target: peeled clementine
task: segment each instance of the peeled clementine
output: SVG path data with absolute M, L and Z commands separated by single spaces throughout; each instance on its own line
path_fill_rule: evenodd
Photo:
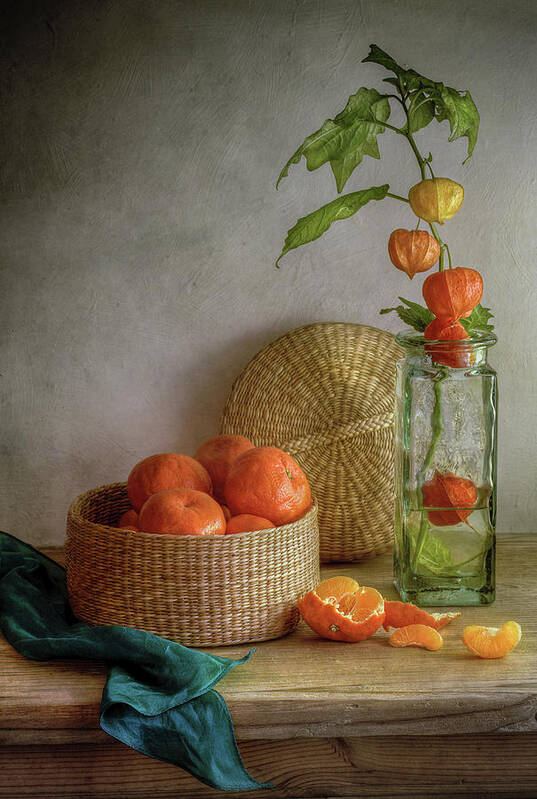
M 330 578 L 321 582 L 316 588 L 309 592 L 298 601 L 298 608 L 307 625 L 322 637 L 337 641 L 356 642 L 370 637 L 382 624 L 385 617 L 384 600 L 380 593 L 372 588 L 359 586 L 352 578 L 343 576 Z
M 522 633 L 521 627 L 517 622 L 509 621 L 504 624 L 501 628 L 495 628 L 472 625 L 465 628 L 462 636 L 463 642 L 468 649 L 474 654 L 482 658 L 499 658 L 504 656 L 510 652 L 520 641 Z
M 137 512 L 133 509 L 129 509 L 122 514 L 119 519 L 117 524 L 117 528 L 128 529 L 137 529 L 139 521 Z
M 385 609 L 386 615 L 383 625 L 385 629 L 403 627 L 414 624 L 422 624 L 433 628 L 439 630 L 454 619 L 461 616 L 461 612 L 430 613 L 423 609 L 411 603 L 405 603 L 397 600 L 393 601 L 385 600 Z
M 214 497 L 220 502 L 224 502 L 224 493 L 225 483 L 231 466 L 235 459 L 245 451 L 254 447 L 253 443 L 245 436 L 228 434 L 216 436 L 207 440 L 199 447 L 194 456 L 205 468 L 211 477 Z
M 205 468 L 196 460 L 187 455 L 171 453 L 164 453 L 150 456 L 137 463 L 129 474 L 127 485 L 128 496 L 134 509 L 138 512 L 150 496 L 162 490 L 174 488 L 190 488 L 211 494 L 212 490 L 211 478 Z
M 265 518 L 250 514 L 241 514 L 232 517 L 227 521 L 226 534 L 230 534 L 243 532 L 256 531 L 266 529 L 274 529 L 275 526 L 273 522 Z
M 446 526 L 458 524 L 470 515 L 477 500 L 477 488 L 472 481 L 458 476 L 450 472 L 441 473 L 436 469 L 433 479 L 423 484 L 422 489 L 423 503 L 425 507 L 436 508 L 436 510 L 428 510 L 427 515 L 430 522 L 436 526 Z
M 253 448 L 242 453 L 231 465 L 225 487 L 225 498 L 232 515 L 251 514 L 272 520 L 277 527 L 300 519 L 311 506 L 311 494 L 309 484 L 305 474 L 293 458 L 282 450 L 275 447 L 266 446 Z
M 139 518 L 140 529 L 145 532 L 152 533 L 183 535 L 224 535 L 226 527 L 223 511 L 217 502 L 206 493 L 188 488 L 172 488 L 155 493 L 148 498 L 140 511 Z
M 480 302 L 483 294 L 483 279 L 477 270 L 466 267 L 457 267 L 452 269 L 446 269 L 441 272 L 435 272 L 426 278 L 422 287 L 422 293 L 427 306 L 434 315 L 444 319 L 455 320 L 469 316 L 474 307 Z

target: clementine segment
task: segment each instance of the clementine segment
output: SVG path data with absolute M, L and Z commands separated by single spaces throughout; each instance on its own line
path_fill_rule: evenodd
M 383 625 L 385 629 L 404 627 L 413 624 L 423 624 L 439 630 L 456 618 L 463 615 L 459 612 L 430 613 L 422 609 L 411 603 L 406 603 L 399 601 L 391 601 L 385 600 L 385 605 L 386 617 Z
M 301 518 L 311 505 L 311 494 L 309 484 L 305 474 L 293 458 L 282 450 L 275 447 L 266 446 L 253 448 L 242 453 L 231 465 L 225 487 L 225 498 L 232 515 L 252 514 L 272 520 L 276 526 L 287 524 Z
M 247 437 L 229 434 L 216 436 L 209 439 L 202 444 L 195 453 L 194 458 L 202 464 L 211 477 L 213 488 L 213 494 L 219 502 L 223 502 L 225 483 L 231 466 L 235 459 L 244 452 L 255 446 Z
M 118 520 L 117 527 L 121 529 L 133 529 L 137 529 L 139 521 L 137 512 L 133 509 L 129 509 L 122 514 Z
M 227 521 L 226 534 L 229 534 L 245 532 L 250 532 L 267 529 L 274 529 L 275 527 L 274 523 L 265 518 L 250 514 L 242 514 L 232 517 Z
M 152 533 L 182 535 L 225 535 L 226 524 L 223 512 L 219 504 L 210 496 L 206 493 L 188 488 L 172 488 L 155 493 L 146 500 L 139 514 L 139 523 L 142 531 Z
M 417 623 L 398 628 L 394 630 L 389 639 L 390 646 L 398 647 L 415 646 L 432 651 L 439 650 L 443 644 L 443 640 L 440 634 L 434 628 L 424 624 Z
M 383 598 L 379 592 L 372 588 L 360 586 L 351 578 L 343 577 L 335 577 L 324 581 L 315 589 L 309 592 L 298 601 L 298 607 L 303 619 L 313 631 L 325 638 L 338 641 L 357 642 L 370 637 L 382 625 L 385 615 Z
M 143 505 L 150 496 L 162 490 L 174 488 L 189 488 L 210 494 L 212 490 L 211 478 L 205 468 L 195 459 L 183 454 L 166 453 L 149 456 L 135 465 L 128 477 L 127 488 L 129 499 L 134 509 L 139 512 Z
M 488 659 L 505 657 L 519 642 L 522 634 L 521 626 L 516 622 L 510 621 L 504 624 L 501 628 L 495 628 L 472 625 L 465 628 L 463 632 L 462 639 L 465 645 L 471 652 L 479 657 Z

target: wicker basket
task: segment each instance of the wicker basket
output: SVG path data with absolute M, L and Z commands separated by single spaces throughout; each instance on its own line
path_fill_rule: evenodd
M 195 647 L 237 644 L 277 638 L 293 630 L 299 621 L 296 598 L 319 583 L 319 540 L 316 505 L 299 521 L 275 529 L 223 536 L 175 536 L 120 530 L 112 526 L 129 506 L 125 483 L 116 483 L 88 491 L 74 500 L 68 512 L 66 558 L 68 592 L 73 611 L 79 619 L 95 624 L 115 624 L 138 628 Z
M 220 432 L 244 434 L 256 444 L 278 446 L 294 456 L 306 473 L 319 504 L 320 550 L 322 561 L 350 561 L 381 553 L 390 547 L 393 539 L 393 418 L 395 363 L 404 354 L 391 334 L 368 326 L 343 323 L 321 323 L 298 328 L 273 342 L 255 356 L 234 383 L 223 412 Z

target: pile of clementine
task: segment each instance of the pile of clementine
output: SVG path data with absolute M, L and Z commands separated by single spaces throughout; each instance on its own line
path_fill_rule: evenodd
M 158 534 L 189 535 L 221 535 L 270 529 L 296 521 L 308 511 L 312 502 L 310 487 L 305 474 L 293 458 L 279 448 L 266 446 L 256 447 L 246 437 L 238 435 L 218 435 L 204 442 L 192 457 L 186 454 L 172 453 L 153 454 L 137 463 L 128 476 L 127 489 L 131 507 L 119 518 L 117 528 Z
M 375 588 L 361 586 L 353 579 L 347 576 L 338 576 L 326 579 L 299 599 L 298 607 L 303 619 L 311 629 L 323 638 L 352 643 L 368 639 L 382 627 L 390 632 L 389 645 L 399 648 L 413 646 L 432 651 L 442 649 L 443 639 L 439 631 L 453 620 L 461 616 L 460 612 L 431 613 L 410 603 L 386 600 Z M 521 627 L 515 622 L 511 621 L 498 628 L 471 625 L 463 629 L 462 641 L 471 653 L 482 658 L 500 658 L 509 653 L 521 639 Z

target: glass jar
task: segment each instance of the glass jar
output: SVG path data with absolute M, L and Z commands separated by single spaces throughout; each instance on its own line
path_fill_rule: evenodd
M 459 341 L 426 341 L 421 333 L 403 332 L 395 338 L 405 350 L 405 357 L 397 363 L 395 411 L 395 518 L 394 583 L 402 599 L 421 606 L 455 606 L 489 604 L 495 596 L 496 447 L 497 439 L 497 378 L 487 361 L 488 348 L 498 340 L 490 333 Z

